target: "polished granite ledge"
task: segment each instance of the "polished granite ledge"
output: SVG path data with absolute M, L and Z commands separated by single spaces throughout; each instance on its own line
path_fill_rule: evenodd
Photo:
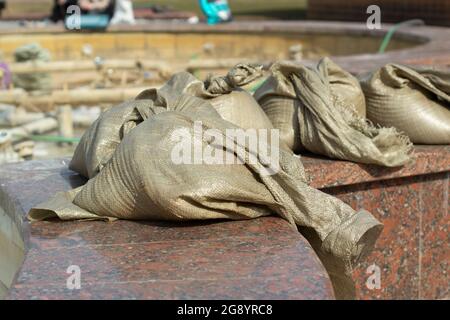
M 303 161 L 312 185 L 329 194 L 336 196 L 357 210 L 366 209 L 384 224 L 384 228 L 371 254 L 355 269 L 354 276 L 357 287 L 357 298 L 362 299 L 450 299 L 448 271 L 450 251 L 448 246 L 450 231 L 449 209 L 450 165 L 450 146 L 415 146 L 415 158 L 413 162 L 401 168 L 393 169 L 313 157 L 303 157 Z M 367 281 L 376 269 L 380 277 L 380 288 L 366 286 Z
M 421 175 L 429 175 L 434 173 L 447 172 L 450 170 L 450 146 L 415 145 L 411 162 L 403 167 L 393 168 L 371 165 L 361 164 L 345 161 L 338 161 L 312 155 L 303 156 L 302 161 L 307 172 L 310 185 L 318 189 L 364 183 L 382 180 L 388 180 Z
M 0 202 L 6 212 L 13 216 L 22 231 L 26 249 L 24 261 L 16 276 L 7 298 L 12 299 L 334 299 L 328 275 L 308 242 L 294 229 L 277 216 L 244 221 L 213 221 L 185 223 L 117 221 L 112 223 L 97 221 L 50 221 L 27 223 L 25 216 L 30 208 L 58 191 L 70 189 L 84 183 L 83 179 L 67 169 L 67 160 L 33 161 L 0 167 Z M 81 290 L 67 290 L 67 267 L 77 265 L 81 270 Z
M 98 222 L 63 222 L 57 221 L 28 223 L 25 218 L 26 212 L 34 205 L 45 200 L 57 191 L 66 190 L 83 184 L 84 180 L 67 168 L 68 159 L 33 161 L 0 167 L 0 201 L 6 213 L 10 214 L 22 231 L 26 249 L 25 260 L 13 283 L 8 299 L 96 298 L 163 299 L 190 298 L 317 299 L 332 299 L 333 295 L 328 276 L 306 240 L 283 220 L 276 216 L 244 221 L 199 222 L 180 224 L 173 223 L 120 221 L 112 223 Z M 312 185 L 340 198 L 356 209 L 366 208 L 386 225 L 373 253 L 354 273 L 359 298 L 369 299 L 386 298 L 400 299 L 431 298 L 444 298 L 448 296 L 448 249 L 448 180 L 450 168 L 450 146 L 415 146 L 415 161 L 401 168 L 392 169 L 309 156 L 301 156 Z M 66 289 L 67 267 L 74 264 L 81 267 L 83 279 L 82 291 Z M 367 269 L 373 263 L 381 268 L 382 289 L 370 290 L 365 285 L 368 276 Z

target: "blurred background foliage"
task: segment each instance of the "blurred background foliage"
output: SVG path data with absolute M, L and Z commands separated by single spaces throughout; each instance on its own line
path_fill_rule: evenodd
M 307 5 L 307 0 L 228 0 L 234 15 L 238 19 L 244 18 L 247 19 L 297 19 L 305 17 L 305 13 Z M 27 13 L 49 13 L 54 0 L 10 0 L 4 15 L 17 15 Z M 197 0 L 133 0 L 133 3 L 136 8 L 147 7 L 154 5 L 165 6 L 169 8 L 186 11 L 190 11 L 195 12 L 200 15 L 201 13 Z

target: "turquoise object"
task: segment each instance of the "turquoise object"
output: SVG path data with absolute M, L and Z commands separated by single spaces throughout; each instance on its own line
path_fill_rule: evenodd
M 214 25 L 219 23 L 231 21 L 232 17 L 231 11 L 229 6 L 227 0 L 199 0 L 199 3 L 202 10 L 207 19 L 207 23 L 210 25 Z
M 79 18 L 74 15 L 68 16 L 65 21 L 66 28 L 70 30 L 92 30 L 105 29 L 108 27 L 110 19 L 108 15 L 104 14 L 87 14 L 83 15 L 80 15 Z

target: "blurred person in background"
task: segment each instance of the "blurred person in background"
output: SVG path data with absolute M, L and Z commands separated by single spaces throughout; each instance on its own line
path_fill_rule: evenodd
M 79 6 L 81 10 L 81 15 L 92 14 L 103 14 L 107 15 L 110 19 L 113 17 L 115 8 L 115 0 L 54 0 L 54 4 L 50 18 L 52 22 L 64 21 L 67 14 L 67 10 L 70 6 L 75 5 Z
M 51 17 L 50 15 L 50 20 L 54 22 L 63 21 L 67 13 L 67 8 L 71 6 L 72 5 L 78 5 L 78 0 L 54 0 L 54 4 L 52 10 Z
M 133 10 L 133 5 L 131 0 L 116 0 L 114 15 L 111 21 L 111 24 L 134 24 L 136 23 Z
M 115 9 L 115 1 L 113 0 L 78 0 L 79 5 L 82 11 L 82 15 L 84 13 L 89 13 L 104 14 L 108 15 L 110 19 L 113 17 Z
M 0 18 L 2 14 L 2 12 L 6 7 L 6 0 L 0 0 Z

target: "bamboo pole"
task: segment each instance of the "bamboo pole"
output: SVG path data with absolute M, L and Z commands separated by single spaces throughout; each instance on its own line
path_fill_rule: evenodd
M 44 113 L 40 112 L 36 113 L 30 113 L 20 108 L 13 107 L 11 110 L 4 112 L 0 120 L 0 125 L 10 127 L 14 127 L 28 123 L 45 117 Z
M 132 60 L 112 59 L 103 61 L 102 64 L 98 65 L 92 60 L 82 60 L 76 61 L 72 60 L 68 61 L 58 61 L 46 62 L 32 61 L 16 63 L 12 63 L 9 65 L 11 72 L 16 74 L 37 73 L 75 72 L 82 71 L 94 71 L 100 68 L 107 69 L 131 69 L 142 68 L 148 70 L 156 70 L 165 73 L 169 70 L 168 62 L 157 60 Z
M 138 87 L 134 88 L 83 89 L 63 90 L 56 90 L 48 94 L 40 95 L 35 94 L 31 95 L 20 89 L 4 91 L 0 91 L 0 103 L 12 104 L 22 106 L 29 110 L 36 111 L 44 111 L 53 109 L 57 105 L 61 105 L 68 104 L 73 106 L 82 105 L 89 105 L 110 104 L 122 102 L 133 98 L 148 87 Z M 170 73 L 166 62 L 153 60 L 107 60 L 101 67 L 123 69 L 132 68 L 136 68 L 139 62 L 143 68 L 159 68 L 170 74 L 179 71 L 186 70 L 192 72 L 196 70 L 229 69 L 241 62 L 248 62 L 241 59 L 214 59 L 192 60 L 187 63 L 174 63 L 170 66 L 172 70 Z M 72 73 L 76 71 L 91 70 L 96 70 L 97 67 L 93 61 L 87 60 L 81 61 L 34 62 L 16 63 L 11 65 L 12 71 L 17 73 L 36 72 L 63 72 Z
M 239 63 L 248 62 L 252 62 L 244 59 L 228 58 L 230 59 L 207 59 L 191 60 L 188 62 L 179 62 L 175 61 L 171 63 L 161 60 L 137 60 L 117 59 L 105 60 L 101 65 L 97 65 L 93 60 L 67 61 L 39 62 L 33 61 L 18 63 L 13 63 L 9 65 L 12 72 L 16 74 L 33 73 L 37 72 L 42 73 L 71 72 L 98 70 L 100 68 L 109 69 L 132 69 L 141 68 L 145 70 L 157 70 L 162 74 L 167 76 L 174 72 L 183 70 L 212 69 L 229 69 Z
M 54 91 L 49 94 L 41 95 L 30 95 L 23 90 L 18 90 L 0 91 L 0 103 L 20 105 L 29 110 L 34 110 L 38 109 L 42 111 L 51 110 L 57 105 L 63 105 L 68 104 L 73 106 L 82 105 L 93 105 L 119 103 L 127 100 L 134 99 L 139 93 L 148 88 L 149 87 L 137 87 L 135 88 L 123 88 L 101 89 L 88 89 L 60 90 Z
M 64 106 L 60 106 L 57 111 L 57 116 L 59 135 L 66 138 L 72 138 L 73 136 L 73 124 L 72 109 L 70 105 L 66 105 Z
M 19 140 L 25 138 L 29 135 L 34 134 L 40 134 L 52 131 L 58 128 L 58 121 L 52 117 L 48 117 L 38 120 L 34 121 L 22 126 L 11 129 L 5 131 L 9 132 L 13 138 L 13 140 Z
M 188 71 L 200 70 L 217 69 L 229 69 L 240 63 L 247 63 L 251 62 L 244 59 L 228 58 L 230 59 L 211 59 L 193 60 L 189 61 L 184 68 Z

